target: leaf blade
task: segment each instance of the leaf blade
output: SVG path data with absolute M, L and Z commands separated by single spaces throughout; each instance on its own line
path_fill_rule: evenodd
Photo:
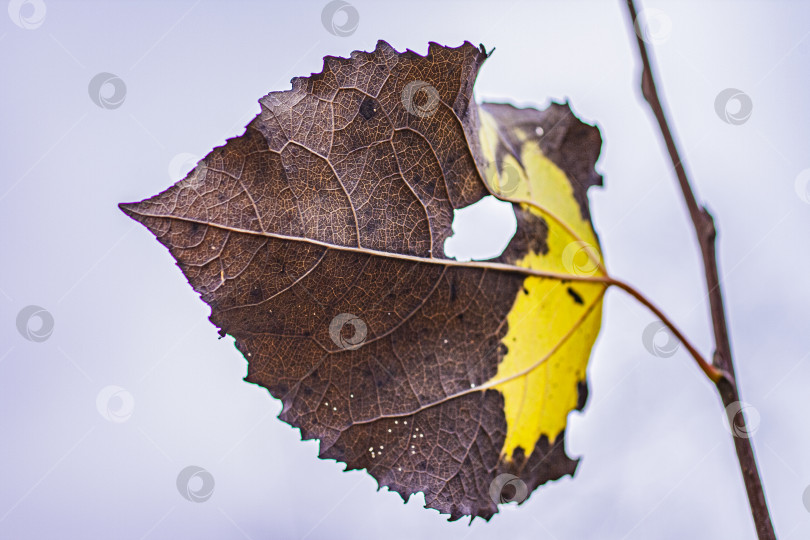
M 457 519 L 463 515 L 490 517 L 498 508 L 489 491 L 493 479 L 504 473 L 519 474 L 529 488 L 574 472 L 577 463 L 565 454 L 563 436 L 533 432 L 502 459 L 510 425 L 502 389 L 490 388 L 507 356 L 506 335 L 520 323 L 507 321 L 527 284 L 560 285 L 557 278 L 524 275 L 508 265 L 560 269 L 556 247 L 549 257 L 533 261 L 548 251 L 549 216 L 518 206 L 519 233 L 497 263 L 461 264 L 447 259 L 441 246 L 451 232 L 452 210 L 473 203 L 490 192 L 477 106 L 472 99 L 472 84 L 485 55 L 468 43 L 454 49 L 432 44 L 425 58 L 409 51 L 399 54 L 382 41 L 373 53 L 353 53 L 350 59 L 325 58 L 323 73 L 294 79 L 292 91 L 270 93 L 261 100 L 262 110 L 242 135 L 211 152 L 186 179 L 147 201 L 121 206 L 127 214 L 146 225 L 171 252 L 192 286 L 212 308 L 211 322 L 232 337 L 248 362 L 247 381 L 265 387 L 284 404 L 280 418 L 301 429 L 302 437 L 321 440 L 320 457 L 344 461 L 349 469 L 366 468 L 378 481 L 407 498 L 416 491 L 425 492 L 426 505 Z M 440 97 L 433 115 L 413 114 L 402 100 L 408 83 L 427 83 Z M 329 330 L 342 314 L 361 320 L 365 339 L 356 349 Z M 572 391 L 582 407 L 582 383 L 578 378 Z M 535 308 L 539 292 L 533 293 L 528 307 Z

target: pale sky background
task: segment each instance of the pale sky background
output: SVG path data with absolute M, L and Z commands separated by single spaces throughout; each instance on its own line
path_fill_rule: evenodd
M 636 285 L 664 308 L 707 356 L 712 344 L 699 250 L 652 116 L 640 98 L 636 49 L 621 1 L 394 2 L 351 0 L 360 18 L 357 30 L 344 38 L 330 34 L 320 20 L 326 2 L 44 2 L 44 12 L 15 0 L 0 17 L 0 71 L 2 75 L 0 225 L 0 538 L 291 538 L 481 538 L 565 540 L 596 539 L 750 539 L 756 537 L 720 400 L 683 349 L 667 359 L 646 352 L 641 335 L 653 316 L 619 290 L 608 292 L 602 329 L 589 367 L 590 399 L 584 413 L 569 417 L 568 453 L 583 458 L 575 477 L 542 486 L 520 508 L 508 508 L 489 522 L 448 522 L 416 496 L 406 506 L 363 471 L 342 473 L 342 465 L 317 459 L 317 442 L 300 442 L 299 432 L 275 418 L 281 407 L 264 389 L 242 382 L 247 366 L 229 338 L 219 340 L 204 305 L 151 234 L 119 211 L 115 203 L 142 199 L 165 189 L 210 149 L 241 133 L 266 92 L 288 89 L 290 77 L 321 71 L 322 57 L 372 49 L 379 38 L 424 54 L 429 40 L 455 46 L 466 40 L 498 48 L 479 74 L 476 97 L 538 106 L 568 98 L 579 117 L 599 125 L 605 142 L 598 166 L 606 188 L 590 190 L 591 208 L 610 272 Z M 758 419 L 753 438 L 778 536 L 790 540 L 810 538 L 810 513 L 801 500 L 810 482 L 808 285 L 810 209 L 807 187 L 810 165 L 810 3 L 798 2 L 643 2 L 671 25 L 655 48 L 660 84 L 699 198 L 710 206 L 719 228 L 719 257 L 742 396 Z M 181 497 L 175 484 L 181 469 L 202 466 L 215 481 L 210 500 L 196 504 Z M 751 98 L 752 116 L 739 126 L 724 122 L 715 111 L 715 97 L 726 88 L 737 88 Z M 53 333 L 44 342 L 29 341 L 17 330 L 17 314 L 28 305 L 39 305 L 54 317 Z M 117 75 L 127 86 L 120 107 L 105 110 L 89 99 L 88 84 L 103 71 Z M 492 236 L 455 246 L 460 254 L 496 245 L 509 225 L 494 204 L 475 218 Z

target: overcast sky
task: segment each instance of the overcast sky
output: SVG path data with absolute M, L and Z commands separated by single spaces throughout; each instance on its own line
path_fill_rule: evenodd
M 372 49 L 378 39 L 425 54 L 428 40 L 456 46 L 465 40 L 498 48 L 479 73 L 476 98 L 539 106 L 566 98 L 582 120 L 598 124 L 605 142 L 598 167 L 606 187 L 590 191 L 591 209 L 610 272 L 636 285 L 664 308 L 708 356 L 712 342 L 699 250 L 652 116 L 639 96 L 637 52 L 621 1 L 388 2 L 356 0 L 333 21 L 343 29 L 356 12 L 358 26 L 334 36 L 321 20 L 326 2 L 12 2 L 0 22 L 2 168 L 0 194 L 0 538 L 341 538 L 746 539 L 755 537 L 742 481 L 719 399 L 683 349 L 664 359 L 646 351 L 641 335 L 654 316 L 620 291 L 607 292 L 603 324 L 589 367 L 590 400 L 583 413 L 569 416 L 568 453 L 583 458 L 575 477 L 542 486 L 519 508 L 508 508 L 490 521 L 448 523 L 417 495 L 406 506 L 363 471 L 344 473 L 340 464 L 317 459 L 317 442 L 300 442 L 299 432 L 275 418 L 281 406 L 262 388 L 243 382 L 247 366 L 230 337 L 219 340 L 204 305 L 154 236 L 119 212 L 115 204 L 154 195 L 184 175 L 195 160 L 242 131 L 267 91 L 288 89 L 290 77 L 321 71 L 322 57 Z M 738 374 L 764 482 L 779 539 L 810 538 L 810 513 L 801 500 L 810 482 L 808 282 L 810 214 L 810 4 L 799 2 L 647 2 L 660 84 L 699 199 L 711 208 L 719 230 L 719 255 Z M 508 240 L 509 222 L 495 203 L 470 219 L 490 234 L 470 233 L 472 224 L 458 223 L 454 254 L 480 257 Z M 177 491 L 182 470 L 193 482 L 190 502 Z

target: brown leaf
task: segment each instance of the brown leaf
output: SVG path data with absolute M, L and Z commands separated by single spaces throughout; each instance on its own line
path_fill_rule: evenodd
M 426 57 L 410 51 L 399 53 L 381 40 L 373 52 L 354 52 L 349 59 L 326 57 L 322 73 L 292 80 L 292 91 L 272 92 L 260 100 L 262 110 L 242 135 L 211 151 L 186 178 L 159 195 L 120 208 L 149 228 L 171 252 L 192 286 L 212 309 L 211 322 L 233 338 L 248 362 L 247 381 L 263 386 L 284 403 L 280 419 L 300 428 L 304 439 L 320 438 L 320 457 L 346 462 L 348 469 L 367 469 L 381 484 L 407 497 L 424 491 L 426 504 L 457 519 L 464 515 L 490 517 L 496 512 L 506 474 L 517 475 L 528 493 L 544 482 L 575 472 L 576 464 L 564 451 L 564 433 L 544 428 L 544 434 L 508 451 L 503 381 L 493 380 L 507 353 L 508 318 L 531 278 L 557 288 L 560 279 L 531 276 L 517 268 L 527 256 L 561 255 L 547 235 L 559 225 L 528 204 L 515 205 L 520 229 L 501 259 L 499 263 L 460 263 L 446 257 L 442 245 L 451 232 L 453 213 L 495 191 L 491 166 L 502 173 L 505 155 L 530 156 L 520 148 L 538 145 L 569 178 L 571 194 L 580 206 L 585 227 L 590 228 L 585 189 L 601 179 L 592 171 L 601 143 L 596 129 L 576 121 L 566 106 L 556 105 L 544 112 L 488 104 L 485 109 L 503 127 L 494 160 L 482 148 L 480 112 L 472 98 L 473 84 L 486 53 L 468 43 L 454 49 L 431 43 Z M 595 319 L 598 332 L 601 285 L 587 284 L 595 289 L 564 294 L 565 308 L 580 322 Z M 575 400 L 561 409 L 562 420 L 571 408 L 582 408 L 587 392 L 583 369 L 596 332 L 592 332 L 575 379 L 566 380 Z M 516 135 L 526 126 L 533 132 L 542 125 L 552 136 L 540 141 Z M 519 483 L 510 496 L 522 500 Z

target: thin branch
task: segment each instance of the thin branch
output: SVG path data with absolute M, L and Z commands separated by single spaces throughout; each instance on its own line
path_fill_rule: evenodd
M 714 365 L 725 374 L 715 383 L 727 412 L 730 425 L 736 424 L 740 429 L 732 429 L 736 451 L 759 540 L 775 540 L 776 536 L 768 509 L 750 437 L 736 433 L 748 434 L 744 417 L 739 413 L 739 407 L 732 406 L 740 401 L 733 362 L 715 250 L 716 232 L 713 218 L 705 207 L 699 206 L 692 189 L 656 88 L 651 62 L 640 29 L 636 26 L 637 14 L 633 0 L 626 0 L 631 23 L 634 27 L 643 67 L 641 82 L 642 93 L 654 113 L 674 167 L 681 190 L 693 224 L 702 255 L 715 341 Z

